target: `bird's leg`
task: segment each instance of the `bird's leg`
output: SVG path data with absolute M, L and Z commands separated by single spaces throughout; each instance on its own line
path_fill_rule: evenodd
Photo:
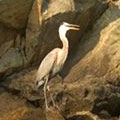
M 46 109 L 48 109 L 48 105 L 47 98 L 47 92 L 46 94 L 47 90 L 47 89 L 48 77 L 49 79 L 48 75 L 45 79 L 47 80 L 45 80 L 44 89 L 44 95 L 45 101 Z
M 54 107 L 55 107 L 55 102 L 51 93 L 50 94 L 50 98 Z M 47 89 L 49 92 L 50 90 L 50 88 L 48 84 Z
M 56 105 L 52 95 L 50 93 L 50 97 L 53 105 L 55 108 Z
M 53 95 L 54 94 L 50 93 L 50 98 L 52 102 L 53 106 L 54 107 L 59 109 L 58 104 L 57 106 L 53 97 Z M 50 91 L 50 87 L 48 86 L 47 85 L 47 90 Z
M 50 97 L 54 108 L 58 108 L 56 109 L 60 110 L 57 104 L 56 104 L 52 94 L 50 94 Z

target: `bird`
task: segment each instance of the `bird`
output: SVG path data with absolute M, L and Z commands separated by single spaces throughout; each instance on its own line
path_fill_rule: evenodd
M 59 73 L 63 67 L 68 55 L 69 45 L 68 38 L 67 40 L 66 34 L 68 30 L 79 30 L 80 28 L 80 26 L 78 25 L 72 24 L 65 22 L 63 22 L 60 26 L 58 32 L 59 32 L 59 36 L 63 46 L 61 47 L 63 48 L 55 48 L 47 54 L 43 60 L 42 61 L 40 65 L 36 74 L 36 87 L 39 88 L 39 87 L 44 85 L 43 90 L 44 90 L 44 94 L 45 102 L 46 109 L 48 109 L 47 94 L 46 95 L 48 81 L 53 77 Z

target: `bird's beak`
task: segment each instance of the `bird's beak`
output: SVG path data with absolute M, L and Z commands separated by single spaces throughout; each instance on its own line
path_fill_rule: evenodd
M 77 27 L 73 27 L 70 29 L 75 30 L 79 30 L 81 29 Z
M 69 27 L 73 30 L 80 30 L 80 26 L 79 25 L 69 24 Z

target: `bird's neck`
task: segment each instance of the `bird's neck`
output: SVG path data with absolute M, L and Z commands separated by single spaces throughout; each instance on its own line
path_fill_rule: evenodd
M 64 51 L 68 51 L 69 45 L 67 37 L 65 35 L 61 35 L 60 33 L 60 38 L 62 42 L 63 45 L 62 50 Z
M 66 36 L 66 31 L 62 30 L 60 32 L 59 30 L 59 35 L 62 42 L 63 46 L 60 53 L 59 54 L 60 58 L 59 56 L 60 59 L 58 60 L 58 64 L 61 63 L 59 64 L 64 64 L 65 61 L 68 55 L 68 47 L 69 47 L 68 43 L 69 45 L 68 40 Z

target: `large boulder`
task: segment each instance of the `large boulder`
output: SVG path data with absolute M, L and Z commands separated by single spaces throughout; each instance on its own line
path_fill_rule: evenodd
M 0 3 L 0 23 L 2 23 L 6 25 L 7 26 L 18 29 L 24 28 L 26 25 L 27 20 L 29 12 L 31 8 L 32 4 L 34 0 L 19 0 L 21 1 L 15 0 L 1 0 Z
M 107 4 L 105 4 L 97 0 L 83 1 L 85 2 L 70 0 L 53 0 L 47 1 L 39 0 L 35 0 L 32 9 L 31 8 L 33 1 L 34 0 L 25 0 L 27 1 L 22 0 L 17 2 L 16 0 L 8 1 L 10 0 L 6 0 L 4 1 L 0 1 L 1 8 L 0 9 L 1 13 L 0 20 L 1 24 L 0 25 L 0 32 L 2 35 L 0 39 L 0 44 L 1 42 L 0 49 L 0 58 L 1 56 L 0 65 L 0 74 L 2 75 L 5 73 L 13 73 L 15 69 L 16 70 L 29 66 L 33 64 L 41 63 L 40 62 L 47 53 L 53 48 L 61 45 L 58 34 L 58 28 L 60 24 L 64 21 L 66 21 L 72 23 L 78 24 L 81 26 L 81 30 L 78 32 L 70 32 L 68 33 L 68 37 L 70 41 L 70 48 L 74 48 L 85 31 L 91 26 L 92 26 L 96 19 L 104 12 L 107 7 Z M 9 55 L 8 57 L 9 51 L 13 51 L 11 54 L 14 54 L 13 58 L 8 58 L 11 56 Z M 15 57 L 20 55 L 20 58 Z M 18 52 L 14 52 L 16 50 L 17 48 Z M 19 63 L 14 61 L 18 61 L 19 58 Z M 1 61 L 5 61 L 5 65 L 3 62 Z M 8 46 L 6 45 L 9 44 Z
M 66 66 L 69 66 L 64 69 L 64 71 L 67 71 L 68 75 L 64 78 L 65 84 L 65 90 L 63 86 L 56 98 L 61 106 L 65 114 L 69 114 L 77 112 L 77 111 L 88 110 L 110 119 L 110 116 L 119 116 L 120 114 L 120 12 L 119 5 L 120 7 L 120 2 L 118 1 L 115 5 L 111 5 L 97 22 L 94 26 L 92 30 L 87 33 L 82 39 L 77 50 L 77 52 L 73 59 L 71 58 Z M 57 87 L 54 86 L 53 89 L 57 89 L 58 85 Z M 75 66 L 71 66 L 71 63 L 73 65 Z
M 23 36 L 24 30 L 26 26 L 29 12 L 30 12 L 32 5 L 34 0 L 19 0 L 21 1 L 15 0 L 10 0 L 12 1 L 6 0 L 1 0 L 0 3 L 0 75 L 3 75 L 3 73 L 8 74 L 13 73 L 13 69 L 15 71 L 23 66 L 25 55 L 21 53 L 25 53 L 20 51 L 23 51 L 23 44 L 24 42 L 21 43 L 21 41 L 24 41 L 25 41 L 26 40 L 20 37 Z
M 30 13 L 28 22 L 26 30 L 26 47 L 25 49 L 26 57 L 28 61 L 27 63 L 29 64 L 31 62 L 38 61 L 39 64 L 40 62 L 46 54 L 52 49 L 61 45 L 58 32 L 58 28 L 61 23 L 65 21 L 71 23 L 77 24 L 81 26 L 81 30 L 78 32 L 70 32 L 69 31 L 68 36 L 70 43 L 70 49 L 75 47 L 81 37 L 88 28 L 93 25 L 93 24 L 98 17 L 104 12 L 107 7 L 107 4 L 103 4 L 103 3 L 96 0 L 84 1 L 85 2 L 70 0 L 63 0 L 65 1 L 59 0 L 52 0 L 48 1 L 36 0 L 34 3 L 31 13 Z
M 45 115 L 44 113 L 43 115 L 43 110 L 40 108 L 35 109 L 34 107 L 29 105 L 29 104 L 30 103 L 26 104 L 26 100 L 10 94 L 6 92 L 2 89 L 0 89 L 1 94 L 0 95 L 0 120 L 41 120 L 39 119 L 44 120 L 46 120 Z

